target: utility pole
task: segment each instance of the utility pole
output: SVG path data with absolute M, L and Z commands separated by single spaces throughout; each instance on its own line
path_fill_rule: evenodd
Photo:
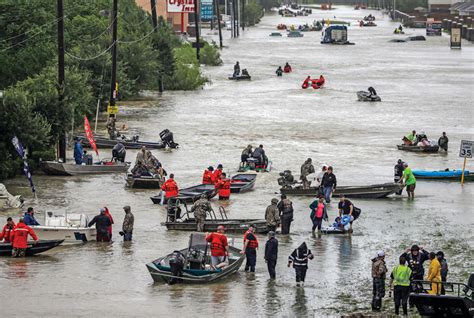
M 64 103 L 65 81 L 64 43 L 64 19 L 63 0 L 57 0 L 57 23 L 58 49 L 58 106 L 60 109 L 64 109 Z M 61 132 L 59 138 L 57 155 L 57 159 L 60 159 L 64 162 L 66 162 L 66 131 L 65 127 L 61 127 Z
M 110 95 L 108 109 L 108 124 L 114 133 L 116 129 L 115 124 L 117 110 L 116 105 L 116 99 L 117 95 L 116 84 L 117 59 L 117 31 L 118 17 L 117 19 L 118 13 L 118 0 L 113 0 L 113 7 L 112 18 L 113 22 L 112 33 L 112 69 L 111 80 Z
M 158 31 L 157 14 L 156 9 L 156 0 L 151 0 L 150 3 L 151 7 L 152 19 L 152 23 L 155 35 L 156 34 L 158 33 Z M 162 75 L 160 71 L 158 71 L 158 89 L 161 94 L 163 91 Z
M 221 28 L 221 18 L 219 2 L 221 0 L 214 0 L 216 5 L 217 16 L 217 20 L 219 35 L 219 45 L 222 50 L 223 47 L 222 31 Z
M 239 23 L 240 14 L 239 13 L 239 0 L 234 0 L 235 10 L 234 8 L 235 22 L 236 26 L 235 27 L 236 37 L 240 36 L 239 35 L 240 30 Z
M 234 13 L 234 8 L 233 1 L 236 1 L 234 0 L 229 0 L 229 4 L 230 8 L 229 7 L 230 12 L 231 32 L 231 37 L 235 37 L 235 33 L 234 30 L 235 26 Z
M 241 23 L 242 31 L 246 30 L 245 29 L 245 4 L 246 0 L 240 0 L 242 1 L 241 16 Z
M 194 0 L 194 14 L 195 24 L 196 40 L 196 44 L 195 42 L 196 48 L 196 57 L 199 63 L 200 59 L 200 47 L 199 28 L 199 20 L 200 18 L 198 10 L 199 8 L 198 4 L 198 0 Z

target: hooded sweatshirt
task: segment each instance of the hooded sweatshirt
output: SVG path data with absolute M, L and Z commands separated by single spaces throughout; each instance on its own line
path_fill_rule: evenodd
M 300 268 L 308 268 L 308 259 L 312 259 L 313 257 L 311 250 L 308 249 L 305 242 L 304 242 L 296 249 L 295 249 L 289 257 L 289 262 L 293 262 L 293 268 L 299 267 Z

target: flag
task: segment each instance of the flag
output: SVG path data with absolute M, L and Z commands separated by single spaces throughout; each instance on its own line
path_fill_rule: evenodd
M 17 137 L 18 136 L 14 136 L 12 139 L 12 143 L 15 149 L 20 157 L 23 161 L 23 171 L 26 177 L 28 178 L 31 189 L 34 194 L 36 192 L 34 185 L 32 178 L 32 177 L 28 164 L 26 160 L 26 154 L 24 148 L 21 143 Z
M 95 140 L 88 120 L 86 116 L 84 116 L 84 124 L 85 134 L 89 142 L 89 143 L 98 156 L 99 155 Z

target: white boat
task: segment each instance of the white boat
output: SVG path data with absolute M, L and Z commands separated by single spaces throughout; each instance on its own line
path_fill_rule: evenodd
M 16 196 L 12 195 L 9 193 L 4 185 L 0 183 L 0 209 L 19 208 L 23 206 L 24 201 L 22 197 L 18 195 Z
M 68 213 L 64 215 L 54 215 L 52 212 L 48 212 L 45 217 L 43 225 L 35 226 L 30 226 L 35 232 L 40 240 L 64 240 L 64 244 L 68 244 L 81 243 L 89 241 L 96 241 L 96 227 L 87 227 L 89 220 L 88 216 L 84 214 Z

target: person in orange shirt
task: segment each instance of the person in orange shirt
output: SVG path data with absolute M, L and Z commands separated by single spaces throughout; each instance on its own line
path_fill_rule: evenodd
M 110 220 L 111 225 L 109 226 L 108 227 L 108 233 L 110 240 L 112 237 L 112 226 L 114 223 L 113 217 L 112 216 L 108 208 L 106 207 L 104 207 L 105 214 Z
M 255 234 L 256 225 L 251 224 L 248 230 L 244 235 L 244 245 L 243 249 L 241 253 L 246 255 L 246 260 L 245 271 L 255 272 L 255 268 L 256 264 L 257 256 L 256 250 L 258 249 L 258 240 Z
M 223 166 L 224 165 L 220 164 L 216 167 L 218 168 L 213 172 L 213 183 L 216 184 L 222 177 L 223 170 Z
M 10 216 L 7 219 L 7 223 L 3 228 L 2 232 L 0 234 L 0 243 L 3 239 L 5 243 L 10 243 L 10 235 L 15 226 L 15 224 Z
M 211 264 L 212 268 L 217 269 L 222 268 L 228 265 L 229 261 L 228 262 L 229 249 L 227 237 L 225 234 L 225 229 L 223 225 L 219 225 L 217 228 L 217 232 L 209 233 L 211 234 L 206 235 L 206 241 L 210 243 L 211 255 Z
M 170 174 L 169 178 L 170 179 L 166 180 L 161 189 L 165 192 L 165 198 L 168 199 L 178 196 L 179 192 L 179 189 L 177 184 L 174 179 L 174 174 Z
M 210 166 L 204 171 L 202 180 L 202 184 L 214 184 L 213 179 L 213 174 L 214 168 L 211 166 Z
M 19 222 L 11 232 L 10 236 L 10 240 L 12 243 L 13 248 L 12 253 L 12 257 L 24 257 L 26 253 L 26 250 L 28 246 L 28 235 L 32 235 L 30 236 L 35 240 L 33 241 L 38 241 L 38 238 L 33 230 L 28 226 L 24 223 L 23 218 L 20 218 Z
M 218 189 L 219 200 L 229 200 L 231 192 L 231 180 L 227 178 L 226 177 L 226 173 L 222 173 L 221 177 L 223 177 L 215 184 L 215 188 Z

